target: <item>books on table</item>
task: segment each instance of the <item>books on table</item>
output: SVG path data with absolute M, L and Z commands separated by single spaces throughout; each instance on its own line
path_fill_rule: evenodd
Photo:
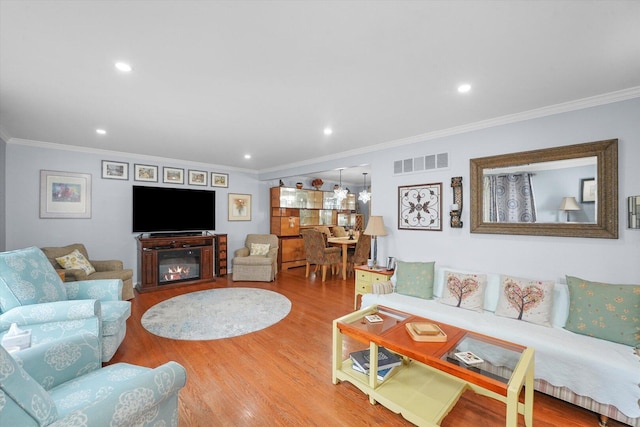
M 378 370 L 377 377 L 378 381 L 384 381 L 389 375 L 395 367 L 389 367 L 391 368 L 387 368 L 380 370 Z M 369 374 L 365 372 L 355 364 L 352 364 L 352 367 L 355 371 L 363 373 L 368 375 Z
M 378 347 L 378 371 L 400 365 L 402 361 L 401 357 L 391 352 L 383 347 Z M 368 373 L 370 368 L 370 353 L 369 349 L 366 349 L 350 353 L 350 357 L 353 365 L 357 365 L 361 370 L 361 372 Z

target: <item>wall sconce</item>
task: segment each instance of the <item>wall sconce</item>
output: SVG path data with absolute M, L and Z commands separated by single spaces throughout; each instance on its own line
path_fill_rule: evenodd
M 461 220 L 462 210 L 462 177 L 453 177 L 451 180 L 451 186 L 453 189 L 453 203 L 450 207 L 450 224 L 451 228 L 462 228 L 463 224 Z
M 562 201 L 559 209 L 565 211 L 567 215 L 567 222 L 570 222 L 570 211 L 577 211 L 581 209 L 575 198 L 576 197 L 564 197 Z
M 628 199 L 628 229 L 640 229 L 640 196 L 629 196 Z

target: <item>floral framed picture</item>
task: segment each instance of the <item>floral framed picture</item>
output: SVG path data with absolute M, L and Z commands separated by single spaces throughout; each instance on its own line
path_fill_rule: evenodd
M 228 193 L 228 221 L 251 221 L 251 194 L 242 194 Z
M 92 178 L 90 174 L 63 172 L 40 170 L 40 218 L 91 218 L 91 188 Z
M 129 180 L 129 163 L 123 162 L 119 162 L 102 160 L 102 178 L 106 179 Z
M 207 183 L 208 173 L 204 171 L 193 170 L 189 170 L 188 173 L 188 184 L 191 185 L 207 186 Z
M 211 175 L 211 186 L 214 187 L 228 187 L 229 184 L 228 179 L 228 174 L 212 172 Z
M 398 219 L 398 229 L 415 230 L 438 231 L 442 231 L 442 183 L 433 183 L 431 184 L 426 184 L 398 187 L 398 206 L 399 210 Z
M 163 182 L 166 183 L 180 184 L 184 184 L 184 169 L 167 167 L 163 167 Z
M 158 168 L 157 166 L 138 164 L 134 164 L 134 181 L 158 182 Z

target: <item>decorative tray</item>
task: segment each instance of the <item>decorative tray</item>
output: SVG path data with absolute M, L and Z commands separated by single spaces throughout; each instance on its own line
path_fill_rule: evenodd
M 425 325 L 425 322 L 410 322 L 405 324 L 406 329 L 410 336 L 414 341 L 425 342 L 447 342 L 447 335 L 440 329 L 438 325 L 434 324 Z M 430 332 L 423 334 L 418 333 L 419 329 L 423 331 L 427 330 Z

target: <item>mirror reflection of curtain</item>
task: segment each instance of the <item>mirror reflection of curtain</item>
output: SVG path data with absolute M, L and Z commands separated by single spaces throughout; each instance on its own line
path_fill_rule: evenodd
M 534 198 L 532 179 L 532 173 L 522 173 L 491 175 L 484 176 L 483 202 L 484 210 L 483 216 L 485 222 L 522 223 L 532 223 L 536 222 L 536 212 Z

